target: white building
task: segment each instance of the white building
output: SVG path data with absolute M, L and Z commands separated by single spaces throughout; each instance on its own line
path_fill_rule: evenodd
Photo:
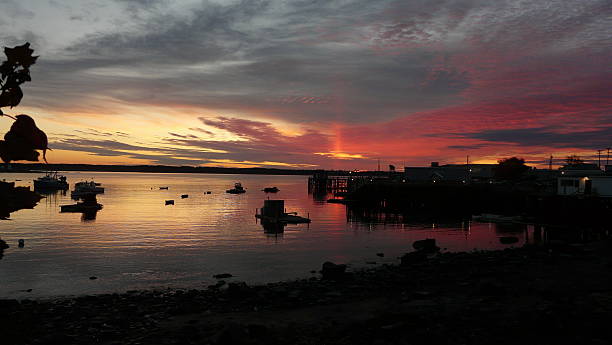
M 612 197 L 612 176 L 562 176 L 558 178 L 557 193 L 559 195 L 589 195 L 605 197 Z

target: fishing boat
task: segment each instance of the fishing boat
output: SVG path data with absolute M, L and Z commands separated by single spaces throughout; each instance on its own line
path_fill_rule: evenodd
M 285 212 L 284 204 L 284 200 L 271 200 L 267 199 L 269 200 L 264 200 L 264 205 L 255 216 L 255 217 L 267 222 L 272 223 L 296 224 L 303 223 L 310 223 L 311 219 L 304 217 L 298 216 L 297 212 Z
M 275 193 L 279 192 L 279 187 L 278 189 L 275 185 L 274 187 L 266 187 L 261 191 L 264 191 L 266 193 Z
M 87 193 L 82 196 L 83 201 L 75 204 L 69 205 L 64 205 L 60 206 L 60 212 L 64 213 L 67 212 L 88 212 L 97 211 L 102 209 L 102 204 L 97 203 L 96 194 L 94 193 Z
M 62 175 L 59 175 L 57 171 L 49 171 L 51 172 L 46 172 L 45 176 L 40 177 L 33 181 L 35 190 L 67 190 L 69 187 L 66 177 Z
M 226 193 L 235 194 L 239 194 L 246 193 L 246 191 L 242 186 L 240 182 L 235 183 L 235 184 L 233 189 L 230 189 L 226 190 Z
M 94 194 L 99 194 L 104 193 L 104 187 L 101 187 L 101 183 L 97 183 L 93 181 L 82 181 L 75 184 L 75 189 L 71 192 L 71 196 L 73 199 L 82 197 L 85 195 L 93 193 Z

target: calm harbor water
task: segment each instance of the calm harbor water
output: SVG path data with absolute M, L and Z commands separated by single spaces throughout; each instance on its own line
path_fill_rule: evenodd
M 76 182 L 93 178 L 107 189 L 97 200 L 105 207 L 91 219 L 84 219 L 79 213 L 59 213 L 60 205 L 71 204 L 69 193 L 48 195 L 33 209 L 12 213 L 10 221 L 0 221 L 0 237 L 11 245 L 0 260 L 0 297 L 40 297 L 127 291 L 132 289 L 173 287 L 202 288 L 214 282 L 213 275 L 227 272 L 234 275 L 233 280 L 261 283 L 308 277 L 326 261 L 349 264 L 352 269 L 398 261 L 397 256 L 412 250 L 412 241 L 435 237 L 439 246 L 449 251 L 469 251 L 475 249 L 497 249 L 509 247 L 499 242 L 501 236 L 513 235 L 519 237 L 518 247 L 531 238 L 532 227 L 521 225 L 513 226 L 461 221 L 451 224 L 418 224 L 351 220 L 344 205 L 326 203 L 325 199 L 308 194 L 307 176 L 122 173 L 71 172 L 65 174 L 71 186 Z M 254 218 L 255 211 L 268 196 L 272 199 L 284 199 L 287 211 L 296 211 L 302 216 L 310 215 L 312 224 L 288 225 L 281 234 L 268 233 Z M 0 174 L 0 178 L 28 187 L 39 174 Z M 247 194 L 237 195 L 224 193 L 239 180 L 247 190 Z M 267 186 L 277 186 L 281 191 L 276 194 L 265 194 L 260 190 Z M 172 206 L 163 205 L 166 199 L 174 199 L 176 204 Z M 17 248 L 18 239 L 25 239 L 25 247 Z M 181 199 L 180 194 L 189 194 L 189 198 Z M 167 186 L 169 190 L 160 190 L 159 186 Z M 375 255 L 384 252 L 384 259 Z

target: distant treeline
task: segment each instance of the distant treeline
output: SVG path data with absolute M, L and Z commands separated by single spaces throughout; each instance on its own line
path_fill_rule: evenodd
M 262 168 L 240 168 L 206 167 L 176 166 L 152 165 L 101 165 L 79 164 L 29 164 L 15 163 L 7 170 L 6 166 L 0 166 L 0 172 L 20 172 L 43 171 L 88 171 L 111 172 L 139 172 L 162 173 L 199 173 L 222 174 L 250 174 L 273 175 L 311 175 L 315 173 L 315 170 L 302 170 L 284 169 Z

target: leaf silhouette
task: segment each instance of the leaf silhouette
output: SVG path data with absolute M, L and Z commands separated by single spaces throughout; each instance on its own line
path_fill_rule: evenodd
M 29 67 L 36 62 L 38 56 L 32 56 L 34 50 L 30 48 L 30 43 L 25 44 L 11 48 L 5 46 L 4 51 L 7 58 L 0 66 L 0 108 L 8 106 L 11 108 L 18 105 L 23 97 L 23 93 L 20 87 L 22 83 L 31 81 Z
M 0 107 L 5 107 L 9 106 L 11 108 L 18 105 L 23 97 L 23 93 L 18 85 L 11 88 L 6 88 L 0 95 Z
M 34 50 L 30 48 L 30 43 L 28 42 L 23 45 L 12 48 L 5 47 L 4 51 L 9 63 L 20 65 L 26 68 L 28 68 L 37 61 L 38 56 L 31 56 Z
M 36 126 L 34 119 L 27 115 L 19 115 L 15 117 L 3 114 L 2 110 L 0 109 L 0 116 L 7 116 L 15 120 L 10 129 L 4 136 L 4 140 L 0 140 L 0 158 L 6 163 L 19 160 L 38 161 L 39 153 L 35 150 L 43 150 L 43 158 L 46 163 L 46 150 L 48 150 L 48 139 L 46 134 Z M 29 67 L 36 62 L 38 56 L 32 56 L 34 50 L 30 48 L 30 43 L 25 44 L 11 48 L 5 47 L 4 50 L 7 60 L 0 64 L 0 108 L 4 107 L 15 107 L 21 102 L 23 95 L 20 85 L 31 80 Z

